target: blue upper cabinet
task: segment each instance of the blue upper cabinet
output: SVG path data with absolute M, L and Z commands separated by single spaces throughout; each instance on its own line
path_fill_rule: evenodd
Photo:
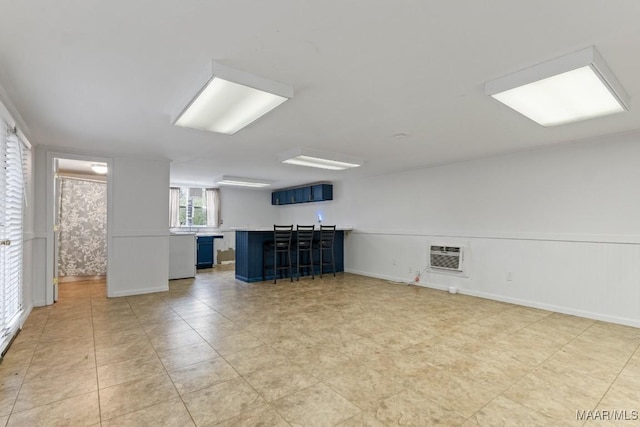
M 330 184 L 316 184 L 311 187 L 312 193 L 312 201 L 318 201 L 333 200 L 333 186 Z
M 322 183 L 298 187 L 278 190 L 272 192 L 272 205 L 281 205 L 314 202 L 333 200 L 333 188 L 332 184 Z

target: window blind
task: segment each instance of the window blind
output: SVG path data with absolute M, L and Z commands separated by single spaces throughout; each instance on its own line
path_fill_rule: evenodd
M 23 212 L 25 189 L 24 166 L 24 146 L 16 135 L 8 132 L 6 124 L 2 123 L 0 127 L 0 160 L 1 164 L 0 173 L 0 243 L 0 276 L 1 280 L 0 293 L 0 348 L 3 353 L 19 326 L 18 322 L 23 308 L 22 284 L 23 266 Z

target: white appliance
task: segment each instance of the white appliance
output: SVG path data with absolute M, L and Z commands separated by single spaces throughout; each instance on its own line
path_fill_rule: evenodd
M 181 233 L 179 234 L 171 234 L 169 241 L 169 279 L 175 279 L 195 277 L 196 271 L 196 238 L 195 233 Z

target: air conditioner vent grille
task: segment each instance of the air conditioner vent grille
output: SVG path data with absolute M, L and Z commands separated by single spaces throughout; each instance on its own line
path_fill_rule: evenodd
M 444 269 L 458 271 L 462 271 L 462 267 L 461 263 L 462 259 L 462 251 L 460 247 L 438 246 L 431 246 L 430 251 L 430 264 L 432 268 Z

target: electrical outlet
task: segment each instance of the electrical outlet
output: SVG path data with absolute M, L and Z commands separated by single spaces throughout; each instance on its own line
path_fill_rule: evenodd
M 392 260 L 392 264 L 394 267 L 397 263 L 396 259 L 394 257 Z
M 412 273 L 412 267 L 409 267 L 408 269 L 408 273 Z
M 513 281 L 513 272 L 507 272 L 506 275 L 506 280 L 509 281 Z

